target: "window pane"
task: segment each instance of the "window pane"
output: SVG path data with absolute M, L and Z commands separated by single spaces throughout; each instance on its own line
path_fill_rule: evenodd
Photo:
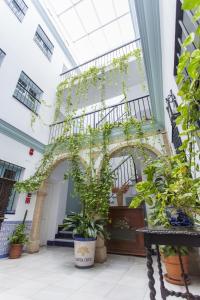
M 22 21 L 25 15 L 28 8 L 28 7 L 23 0 L 5 0 L 5 1 L 8 5 L 19 20 Z
M 16 181 L 19 181 L 23 168 L 19 166 L 13 164 L 2 160 L 0 160 L 0 184 L 1 188 L 0 195 L 0 208 L 6 210 L 5 212 L 10 212 L 14 210 L 15 201 L 17 196 L 17 194 L 13 186 Z M 7 210 L 6 208 L 7 205 Z
M 15 90 L 13 96 L 22 103 L 26 106 L 31 110 L 36 113 L 37 113 L 40 103 L 40 101 L 39 101 L 43 92 L 26 74 L 22 71 Z
M 0 66 L 6 54 L 5 53 L 1 48 L 0 51 Z
M 49 39 L 45 33 L 42 29 L 40 25 L 38 25 L 38 27 L 36 31 L 34 39 L 35 41 L 43 52 L 47 57 L 49 59 L 50 59 L 53 53 L 54 46 Z

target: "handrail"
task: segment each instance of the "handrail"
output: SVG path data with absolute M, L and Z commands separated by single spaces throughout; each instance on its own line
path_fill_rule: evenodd
M 81 118 L 81 117 L 89 115 L 94 113 L 99 112 L 106 109 L 114 108 L 120 105 L 123 105 L 123 103 L 117 103 L 119 104 L 115 104 L 102 109 L 103 108 L 98 109 L 94 111 L 79 115 L 72 118 L 72 120 L 75 119 Z M 149 93 L 148 95 L 145 95 L 141 97 L 136 98 L 131 100 L 128 100 L 124 103 L 130 103 L 134 101 L 138 101 L 140 99 L 149 97 Z M 51 127 L 55 125 L 57 125 L 65 122 L 65 120 L 57 122 L 56 122 L 49 125 Z
M 107 115 L 106 123 L 110 124 L 114 124 L 122 122 L 129 119 L 131 116 L 135 118 L 140 121 L 145 120 L 147 121 L 151 119 L 152 115 L 149 95 L 144 95 L 146 96 L 141 97 L 131 100 L 126 101 L 126 102 L 113 105 L 90 112 L 73 117 L 72 118 L 67 131 L 65 127 L 67 121 L 61 121 L 50 125 L 50 130 L 49 141 L 50 143 L 60 136 L 64 134 L 67 136 L 72 134 L 83 133 L 88 133 L 88 128 L 96 128 L 99 126 L 99 122 L 102 118 L 102 113 L 106 113 L 112 110 L 112 112 Z M 126 110 L 126 104 L 128 110 Z
M 81 67 L 87 64 L 91 63 L 91 62 L 96 60 L 113 52 L 118 50 L 131 44 L 140 40 L 140 38 L 138 38 L 136 39 L 131 41 L 117 47 L 98 56 L 83 63 L 62 73 L 61 72 L 60 76 L 66 75 L 66 74 L 76 70 Z
M 96 125 L 97 127 L 111 112 L 115 109 L 116 105 L 114 108 L 113 106 L 110 111 L 100 120 L 98 122 Z M 123 103 L 126 98 L 123 98 L 117 105 Z M 108 108 L 109 110 L 109 107 Z
M 133 162 L 135 165 L 134 160 L 132 155 L 130 155 L 120 163 L 116 168 L 111 171 L 111 174 L 115 172 L 115 171 L 121 167 L 121 165 L 122 165 L 131 157 L 133 160 Z

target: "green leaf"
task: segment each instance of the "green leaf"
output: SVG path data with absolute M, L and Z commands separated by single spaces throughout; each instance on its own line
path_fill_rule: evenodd
M 196 31 L 196 34 L 199 35 L 200 35 L 200 25 L 199 25 Z
M 194 40 L 195 36 L 194 32 L 190 33 L 190 34 L 184 41 L 182 45 L 183 48 L 184 46 L 184 48 L 191 44 Z
M 200 0 L 183 0 L 182 9 L 185 10 L 190 10 L 194 9 L 198 6 L 200 5 Z
M 195 12 L 193 19 L 195 22 L 200 18 L 200 7 L 198 8 L 197 9 Z

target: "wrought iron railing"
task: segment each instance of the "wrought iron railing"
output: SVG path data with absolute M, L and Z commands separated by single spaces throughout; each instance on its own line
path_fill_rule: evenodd
M 65 129 L 69 124 L 65 121 L 63 121 L 50 125 L 50 130 L 49 143 L 53 142 L 59 137 L 64 135 L 68 136 L 80 133 L 87 133 L 89 128 L 100 128 L 106 123 L 110 124 L 114 123 L 118 123 L 127 121 L 131 117 L 135 117 L 138 121 L 145 120 L 151 120 L 152 116 L 151 108 L 150 99 L 149 95 L 147 95 L 142 97 L 127 101 L 101 109 L 81 115 L 73 117 L 70 123 L 70 128 Z
M 193 11 L 187 10 L 182 10 L 182 2 L 181 0 L 177 0 L 176 5 L 176 14 L 175 43 L 174 64 L 174 75 L 178 74 L 177 73 L 177 68 L 179 60 L 182 50 L 182 44 L 186 37 L 192 32 L 196 31 L 197 28 L 199 24 L 199 21 L 194 21 L 193 17 L 194 17 Z M 191 44 L 187 46 L 187 51 L 192 51 L 199 47 L 198 46 L 199 42 L 196 38 Z
M 132 155 L 130 155 L 126 158 L 111 172 L 114 178 L 114 182 L 113 187 L 119 189 L 126 186 L 127 185 L 132 185 L 134 181 L 138 180 L 137 179 L 137 177 L 136 170 L 134 160 Z
M 61 80 L 65 80 L 65 79 L 81 73 L 89 69 L 89 68 L 94 66 L 99 67 L 107 66 L 111 64 L 113 59 L 113 58 L 117 58 L 134 50 L 134 49 L 141 48 L 140 42 L 140 38 L 138 38 L 134 40 L 120 46 L 92 59 L 73 68 L 65 72 L 61 73 Z

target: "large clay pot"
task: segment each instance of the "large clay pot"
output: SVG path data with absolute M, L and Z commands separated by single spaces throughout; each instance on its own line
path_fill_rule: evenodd
M 9 254 L 9 258 L 11 259 L 15 259 L 21 257 L 23 246 L 22 244 L 12 244 L 10 245 Z
M 79 268 L 89 268 L 93 267 L 94 264 L 95 250 L 96 239 L 94 238 L 84 238 L 75 236 L 74 239 L 74 248 L 75 262 L 75 266 Z
M 165 264 L 166 269 L 167 273 L 165 276 L 166 281 L 167 281 L 174 284 L 180 285 L 184 285 L 184 280 L 183 282 L 181 267 L 180 263 L 179 258 L 178 256 L 170 256 L 166 257 L 162 256 L 162 259 Z M 189 272 L 189 256 L 187 255 L 185 256 L 181 256 L 183 264 L 184 271 L 187 276 Z M 189 280 L 187 278 L 187 280 L 189 284 Z
M 105 245 L 105 241 L 103 237 L 98 236 L 96 241 L 95 258 L 95 262 L 98 263 L 102 263 L 106 261 L 107 257 L 107 249 Z

